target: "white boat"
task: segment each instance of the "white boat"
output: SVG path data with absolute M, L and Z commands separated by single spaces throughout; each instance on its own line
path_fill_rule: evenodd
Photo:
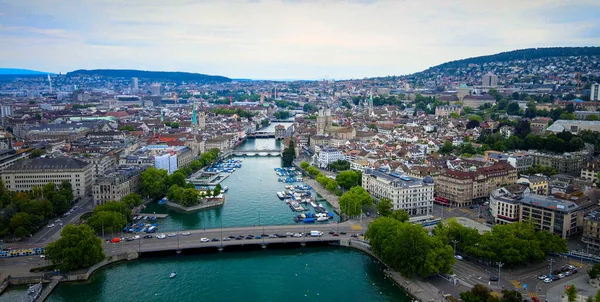
M 177 274 L 176 271 L 173 271 L 169 276 L 170 279 L 174 278 Z
M 316 219 L 318 220 L 316 221 L 320 222 L 327 221 L 328 219 L 328 217 L 324 217 L 322 216 Z
M 285 196 L 283 192 L 278 192 L 276 193 L 278 197 L 278 198 L 283 199 Z

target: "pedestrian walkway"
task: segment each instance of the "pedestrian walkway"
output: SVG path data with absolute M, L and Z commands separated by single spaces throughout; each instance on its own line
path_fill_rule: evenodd
M 537 298 L 538 296 L 536 292 L 528 292 L 528 296 L 531 298 Z

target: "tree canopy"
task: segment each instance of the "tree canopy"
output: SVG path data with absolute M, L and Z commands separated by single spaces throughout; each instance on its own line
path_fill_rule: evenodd
M 355 171 L 351 170 L 346 170 L 348 171 L 343 171 L 339 173 L 336 177 L 336 180 L 339 185 L 343 188 L 347 190 L 351 189 L 351 188 L 359 185 L 359 176 Z
M 372 252 L 376 255 L 385 263 L 393 269 L 398 271 L 404 276 L 410 278 L 414 276 L 421 276 L 425 277 L 440 273 L 449 273 L 455 260 L 453 251 L 451 246 L 445 243 L 437 237 L 433 236 L 428 236 L 427 230 L 421 226 L 412 224 L 408 222 L 401 222 L 395 219 L 387 217 L 381 217 L 371 223 L 365 235 L 369 240 Z
M 47 256 L 60 270 L 67 271 L 91 266 L 104 259 L 105 255 L 102 246 L 102 240 L 96 236 L 91 228 L 87 225 L 83 225 L 75 226 L 68 223 L 61 232 L 61 237 L 56 241 L 51 243 L 44 249 Z
M 368 192 L 363 188 L 359 186 L 355 186 L 341 196 L 339 200 L 341 211 L 341 213 L 346 215 L 355 216 L 360 214 L 363 206 L 372 204 L 372 198 Z
M 295 159 L 296 153 L 295 148 L 295 144 L 293 140 L 290 140 L 288 147 L 284 149 L 283 153 L 282 154 L 282 164 L 284 167 L 288 167 L 292 166 L 293 160 Z

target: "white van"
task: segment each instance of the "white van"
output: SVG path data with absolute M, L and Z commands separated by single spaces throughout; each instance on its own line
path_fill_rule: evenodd
M 323 235 L 323 232 L 317 231 L 311 231 L 311 237 L 319 237 Z

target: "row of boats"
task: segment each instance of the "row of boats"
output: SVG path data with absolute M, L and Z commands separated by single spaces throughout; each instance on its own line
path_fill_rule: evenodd
M 287 176 L 292 177 L 292 178 L 298 174 L 299 175 L 301 175 L 301 173 L 296 171 L 295 167 L 285 167 L 283 168 L 274 168 L 275 171 L 277 175 L 281 177 L 283 176 Z
M 242 167 L 242 163 L 241 165 L 242 160 L 240 159 L 228 159 L 227 161 L 221 162 L 215 164 L 210 167 L 204 169 L 205 171 L 210 172 L 221 172 L 232 173 L 236 171 L 236 169 L 238 169 Z
M 123 230 L 124 232 L 135 233 L 143 232 L 150 233 L 155 233 L 158 229 L 157 223 L 151 224 L 138 223 L 138 224 L 129 225 L 124 228 Z
M 297 212 L 303 212 L 308 211 L 309 205 L 314 209 L 315 215 L 310 212 L 297 214 L 294 218 L 294 221 L 307 223 L 318 222 L 324 222 L 335 217 L 331 212 L 330 214 L 322 203 L 317 203 L 311 195 L 311 187 L 305 184 L 302 184 L 294 186 L 290 185 L 286 186 L 286 190 L 281 192 L 276 192 L 278 197 L 286 202 L 292 211 Z
M 140 216 L 135 216 L 131 219 L 136 220 L 147 220 L 156 221 L 157 218 L 154 216 L 144 216 L 138 215 Z
M 294 221 L 299 222 L 307 223 L 320 222 L 324 222 L 330 220 L 328 219 L 333 219 L 333 214 L 329 213 L 319 213 L 313 214 L 309 212 L 305 213 L 299 214 L 294 217 Z

